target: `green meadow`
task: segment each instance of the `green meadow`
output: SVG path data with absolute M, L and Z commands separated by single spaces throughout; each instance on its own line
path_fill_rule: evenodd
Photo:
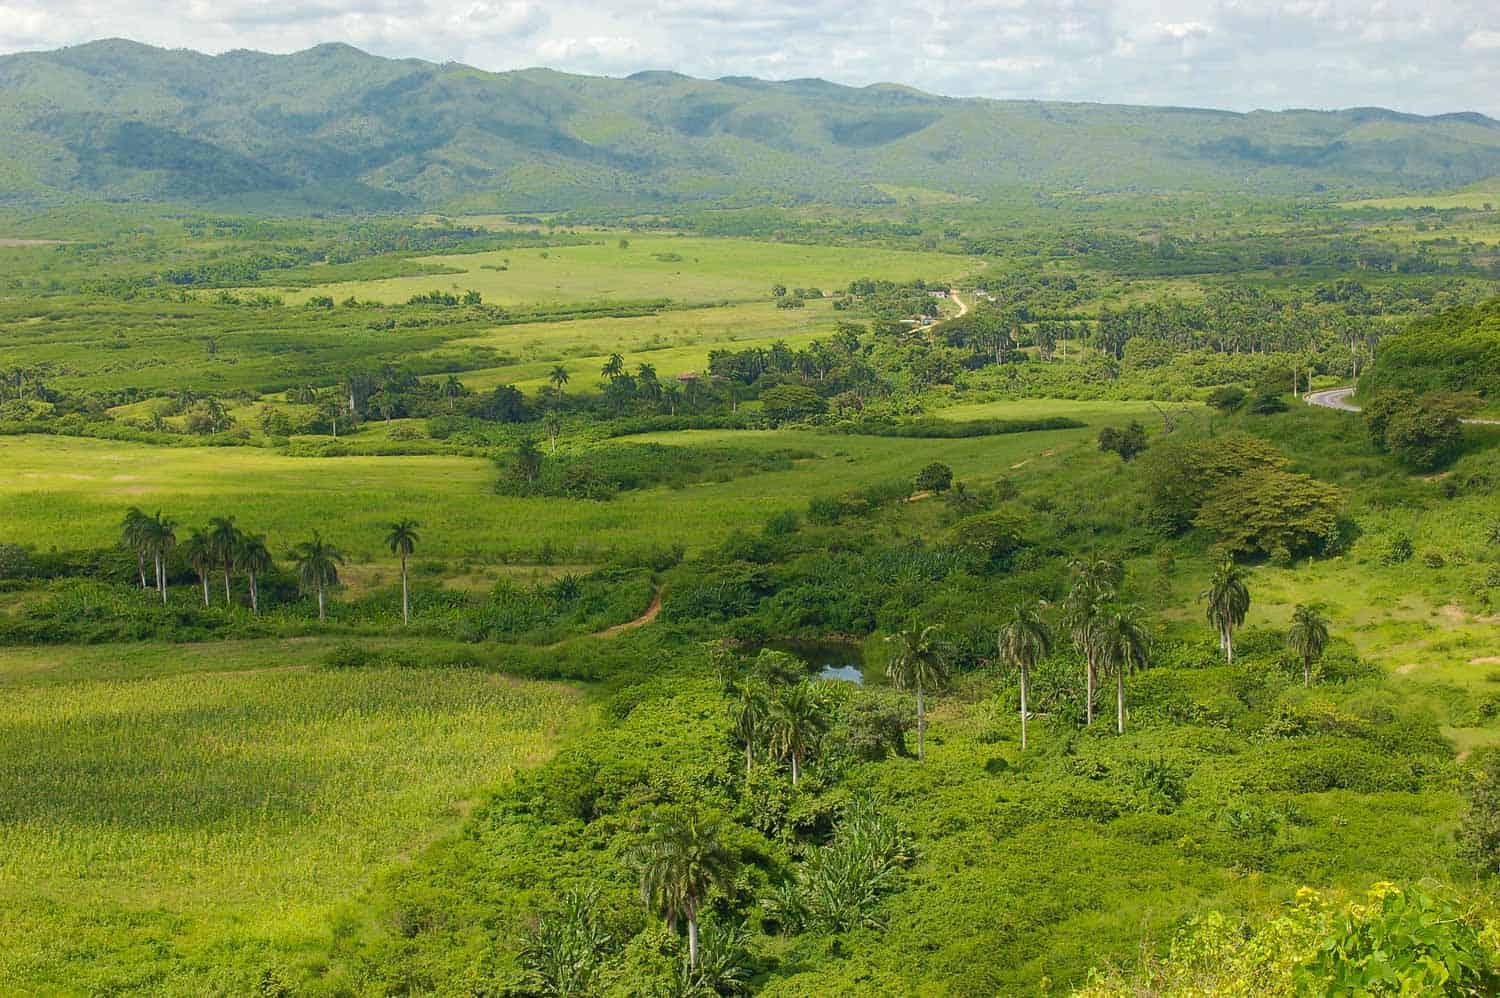
M 830 331 L 837 317 L 828 302 L 813 301 L 802 309 L 780 309 L 768 301 L 724 306 L 671 310 L 648 316 L 586 319 L 551 323 L 530 323 L 501 326 L 445 343 L 444 351 L 473 347 L 485 348 L 515 359 L 513 363 L 464 371 L 460 377 L 468 388 L 479 392 L 505 383 L 531 391 L 545 385 L 554 365 L 561 364 L 579 379 L 573 390 L 594 391 L 600 368 L 612 354 L 621 353 L 629 367 L 645 362 L 654 366 L 661 377 L 704 370 L 711 349 L 743 349 L 780 340 L 799 348 Z
M 627 439 L 686 446 L 723 445 L 762 451 L 801 447 L 817 455 L 790 468 L 727 481 L 627 492 L 611 501 L 499 496 L 492 492 L 499 471 L 486 459 L 440 456 L 294 458 L 252 447 L 169 448 L 55 436 L 0 437 L 0 462 L 13 471 L 0 484 L 0 514 L 17 535 L 44 538 L 50 547 L 80 548 L 111 544 L 125 509 L 164 510 L 185 525 L 228 514 L 260 533 L 280 552 L 319 529 L 357 562 L 382 560 L 381 528 L 394 515 L 412 516 L 425 524 L 423 555 L 453 561 L 531 561 L 544 544 L 577 561 L 595 561 L 609 552 L 681 543 L 692 551 L 783 509 L 803 507 L 813 495 L 837 495 L 871 483 L 907 478 L 932 461 L 948 462 L 960 478 L 987 482 L 1063 449 L 1091 445 L 1089 428 L 943 440 L 899 439 L 793 430 L 672 432 Z M 1126 413 L 1151 414 L 1144 403 L 1075 403 L 1057 401 L 975 404 L 948 411 L 958 418 L 1026 418 L 1077 414 L 1095 424 Z
M 416 259 L 418 263 L 437 264 L 460 272 L 434 276 L 324 284 L 312 290 L 283 289 L 288 303 L 300 303 L 315 294 L 396 303 L 432 290 L 479 291 L 487 301 L 508 306 L 552 306 L 576 302 L 669 300 L 691 304 L 764 299 L 774 283 L 833 291 L 855 278 L 953 280 L 980 268 L 974 261 L 947 254 L 728 239 L 622 235 L 586 245 L 514 250 Z

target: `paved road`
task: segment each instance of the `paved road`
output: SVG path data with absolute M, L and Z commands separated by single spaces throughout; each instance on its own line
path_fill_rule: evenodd
M 1348 401 L 1354 390 L 1353 386 L 1318 391 L 1307 394 L 1304 398 L 1311 405 L 1329 408 L 1347 412 L 1360 412 L 1359 408 Z
M 1354 391 L 1354 387 L 1341 387 L 1313 392 L 1304 396 L 1305 401 L 1312 405 L 1353 413 L 1357 413 L 1361 410 L 1348 400 Z M 1479 425 L 1500 425 L 1500 420 L 1492 419 L 1465 419 L 1464 423 Z

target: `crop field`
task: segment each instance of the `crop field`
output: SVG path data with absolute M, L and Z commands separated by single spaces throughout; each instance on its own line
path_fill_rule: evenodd
M 288 289 L 282 292 L 289 303 L 300 303 L 315 294 L 396 303 L 431 290 L 478 290 L 487 301 L 505 305 L 545 305 L 608 300 L 635 301 L 667 298 L 683 304 L 763 299 L 774 283 L 831 290 L 860 277 L 897 280 L 954 280 L 979 267 L 975 260 L 946 254 L 688 237 L 631 237 L 624 249 L 613 239 L 595 244 L 423 258 L 418 261 L 461 270 L 459 274 L 327 284 L 314 289 Z
M 102 648 L 48 662 L 29 650 L 0 650 L 0 683 L 8 687 L 0 712 L 6 750 L 0 762 L 0 928 L 8 942 L 0 958 L 0 980 L 28 991 L 148 991 L 160 994 L 245 993 L 264 970 L 328 940 L 338 906 L 354 897 L 379 871 L 457 823 L 471 795 L 545 759 L 587 713 L 575 691 L 562 686 L 511 681 L 472 671 L 360 670 L 347 674 L 310 667 L 319 651 L 315 642 L 236 643 L 229 646 Z M 211 659 L 217 672 L 176 672 Z

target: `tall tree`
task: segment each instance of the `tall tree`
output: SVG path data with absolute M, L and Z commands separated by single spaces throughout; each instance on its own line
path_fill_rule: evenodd
M 121 526 L 121 544 L 136 554 L 138 565 L 138 575 L 142 591 L 148 588 L 144 570 L 145 559 L 149 549 L 148 539 L 150 518 L 137 507 L 131 507 L 124 516 Z
M 744 744 L 747 777 L 753 767 L 755 745 L 767 733 L 770 705 L 769 689 L 763 682 L 752 679 L 741 683 L 735 693 L 735 697 L 730 706 L 730 719 L 734 736 Z
M 612 353 L 604 364 L 601 369 L 601 374 L 608 379 L 613 380 L 621 376 L 624 370 L 624 357 L 618 353 Z
M 1244 622 L 1251 604 L 1250 594 L 1239 569 L 1230 556 L 1225 555 L 1219 563 L 1211 579 L 1209 588 L 1200 594 L 1200 600 L 1206 601 L 1206 617 L 1218 634 L 1221 649 L 1229 663 L 1233 662 L 1233 631 Z
M 344 556 L 334 547 L 322 539 L 319 532 L 314 531 L 312 539 L 301 543 L 292 549 L 291 556 L 296 566 L 300 582 L 304 588 L 313 588 L 316 593 L 320 622 L 326 622 L 326 590 L 338 583 L 338 567 L 344 564 Z
M 417 533 L 420 523 L 408 518 L 404 518 L 389 525 L 385 543 L 391 552 L 399 556 L 402 586 L 403 626 L 409 626 L 409 592 L 407 563 L 420 539 Z
M 1086 672 L 1086 724 L 1092 725 L 1094 717 L 1094 703 L 1098 677 L 1098 668 L 1090 635 L 1105 603 L 1114 595 L 1116 588 L 1123 580 L 1123 568 L 1116 562 L 1101 558 L 1074 560 L 1070 566 L 1074 575 L 1073 585 L 1063 604 L 1063 619 L 1074 647 L 1084 656 Z
M 176 529 L 176 521 L 163 515 L 162 511 L 158 511 L 144 523 L 147 548 L 153 559 L 155 570 L 156 584 L 164 606 L 168 598 L 168 558 L 177 545 Z
M 242 533 L 235 524 L 235 517 L 211 517 L 207 537 L 208 543 L 218 565 L 222 567 L 226 607 L 232 602 L 231 578 L 235 557 L 243 537 Z
M 793 787 L 798 784 L 803 762 L 814 750 L 828 724 L 827 714 L 811 683 L 805 680 L 782 688 L 772 700 L 767 710 L 766 723 L 769 750 L 774 756 L 790 762 Z
M 1028 698 L 1030 671 L 1038 661 L 1050 654 L 1053 646 L 1053 631 L 1042 618 L 1037 606 L 1023 603 L 1015 607 L 1009 619 L 1001 626 L 998 637 L 998 650 L 1001 661 L 1018 672 L 1020 691 L 1020 714 L 1021 748 L 1023 752 L 1027 747 Z
M 449 375 L 441 387 L 441 394 L 447 401 L 450 413 L 455 409 L 456 400 L 464 395 L 466 390 L 461 381 L 456 375 Z
M 946 650 L 939 640 L 941 625 L 934 624 L 918 629 L 914 626 L 890 635 L 886 639 L 893 647 L 886 674 L 897 689 L 914 691 L 916 697 L 918 744 L 918 761 L 925 761 L 925 696 L 927 691 L 937 692 L 947 680 L 948 672 Z
M 1149 667 L 1151 642 L 1149 633 L 1138 611 L 1131 607 L 1108 606 L 1104 609 L 1091 633 L 1091 639 L 1095 660 L 1106 675 L 1112 674 L 1116 681 L 1117 733 L 1123 734 L 1125 722 L 1125 676 Z
M 554 366 L 549 375 L 549 381 L 561 396 L 570 379 L 569 373 L 564 365 L 559 364 Z
M 690 968 L 697 968 L 699 953 L 698 916 L 711 891 L 716 888 L 727 894 L 731 891 L 738 866 L 737 858 L 722 839 L 718 823 L 696 812 L 671 811 L 658 817 L 651 827 L 645 840 L 633 853 L 633 860 L 640 873 L 643 902 L 668 919 L 674 930 L 679 921 L 687 921 Z
M 210 605 L 208 576 L 216 566 L 217 560 L 209 535 L 194 529 L 180 548 L 180 552 L 189 566 L 197 575 L 201 585 L 203 604 L 206 609 Z
M 1313 664 L 1323 656 L 1329 637 L 1328 623 L 1317 607 L 1299 603 L 1293 612 L 1292 623 L 1287 635 L 1287 647 L 1302 663 L 1305 688 L 1310 686 L 1311 669 Z
M 552 453 L 556 453 L 558 441 L 562 428 L 562 421 L 556 409 L 549 409 L 544 417 L 543 424 L 549 439 L 549 448 Z
M 272 570 L 274 563 L 264 535 L 244 535 L 237 549 L 235 559 L 236 567 L 247 574 L 252 613 L 259 616 L 258 589 L 258 579 Z

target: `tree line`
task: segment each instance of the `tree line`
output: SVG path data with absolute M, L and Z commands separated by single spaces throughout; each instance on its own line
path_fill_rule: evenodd
M 179 538 L 179 522 L 161 511 L 149 514 L 134 506 L 122 518 L 119 539 L 122 546 L 136 555 L 140 590 L 154 590 L 166 606 L 170 580 L 169 563 L 175 553 L 198 577 L 204 608 L 211 606 L 210 577 L 222 576 L 225 607 L 234 605 L 233 579 L 240 574 L 246 578 L 250 609 L 255 616 L 260 616 L 260 581 L 277 567 L 264 534 L 250 534 L 239 527 L 234 516 L 212 517 L 203 528 L 190 528 L 186 538 Z M 347 563 L 344 554 L 315 530 L 310 538 L 296 544 L 285 554 L 302 590 L 315 595 L 320 623 L 327 620 L 327 593 L 339 584 L 339 569 Z M 384 543 L 399 559 L 402 590 L 403 626 L 410 623 L 408 561 L 420 540 L 418 522 L 407 517 L 388 524 Z M 148 581 L 147 562 L 152 570 Z

